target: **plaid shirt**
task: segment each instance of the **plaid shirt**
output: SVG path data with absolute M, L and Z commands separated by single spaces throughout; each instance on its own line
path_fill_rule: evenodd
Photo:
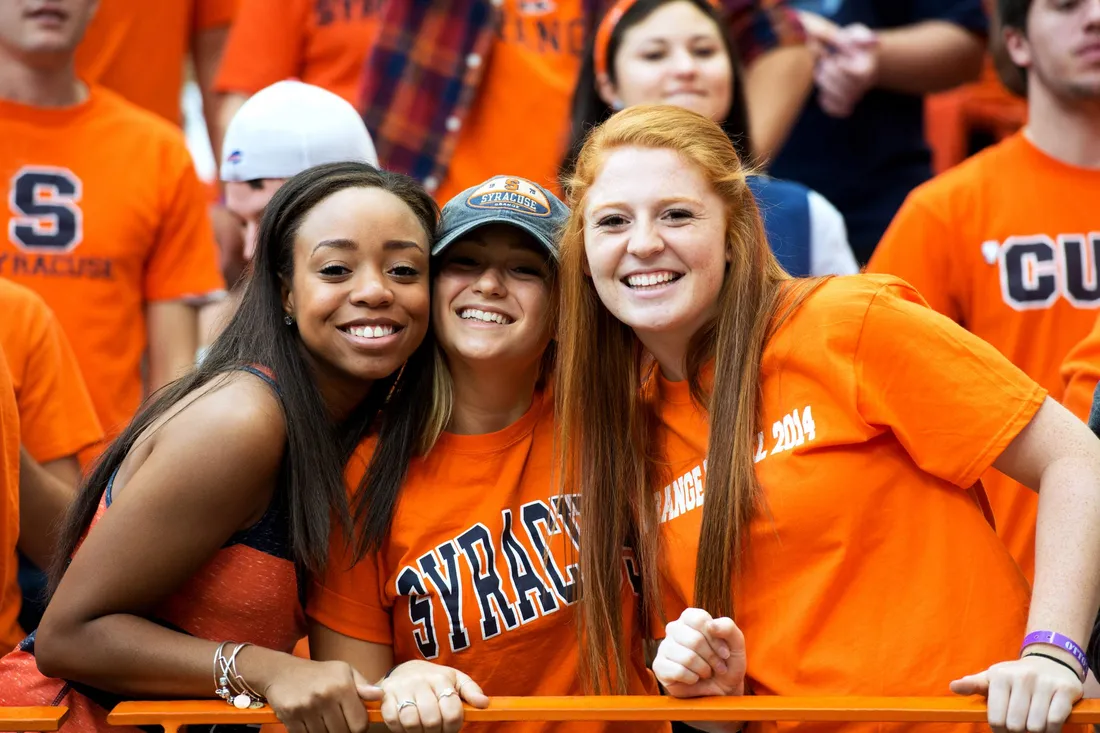
M 378 36 L 366 62 L 360 101 L 382 166 L 411 175 L 433 192 L 444 179 L 462 122 L 476 100 L 478 87 L 502 17 L 502 4 L 513 0 L 395 0 L 384 3 L 380 14 Z M 801 25 L 785 0 L 722 0 L 740 53 L 746 64 L 773 47 L 804 41 Z M 584 9 L 591 32 L 613 0 L 585 0 Z

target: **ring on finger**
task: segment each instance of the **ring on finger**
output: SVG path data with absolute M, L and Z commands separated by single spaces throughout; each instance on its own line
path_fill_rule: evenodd
M 399 713 L 404 707 L 411 706 L 416 707 L 416 702 L 412 700 L 405 700 L 400 702 L 397 709 Z
M 455 691 L 460 692 L 461 688 L 465 681 L 466 680 L 461 680 L 463 681 L 458 681 L 455 686 Z
M 438 695 L 438 699 L 442 700 L 442 699 L 456 694 L 456 689 L 448 687 L 444 690 Z

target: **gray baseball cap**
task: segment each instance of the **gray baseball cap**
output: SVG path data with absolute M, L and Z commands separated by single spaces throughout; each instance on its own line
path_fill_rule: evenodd
M 499 175 L 467 189 L 450 200 L 443 206 L 441 231 L 431 251 L 432 256 L 438 255 L 452 243 L 476 229 L 491 224 L 501 223 L 513 225 L 527 232 L 543 245 L 555 260 L 559 258 L 557 238 L 569 215 L 569 210 L 555 195 L 545 188 L 526 179 L 514 176 Z

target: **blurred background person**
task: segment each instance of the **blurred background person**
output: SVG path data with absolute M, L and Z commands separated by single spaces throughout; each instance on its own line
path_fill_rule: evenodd
M 414 175 L 439 200 L 446 201 L 468 187 L 506 169 L 557 192 L 557 169 L 567 147 L 570 103 L 588 39 L 606 13 L 626 13 L 634 0 L 458 0 L 446 3 L 416 2 L 383 2 L 375 38 L 366 61 L 359 103 L 384 167 Z M 811 88 L 812 60 L 799 19 L 784 0 L 721 0 L 721 11 L 745 63 L 745 93 L 757 155 L 765 157 L 780 146 Z
M 1096 268 L 1100 258 L 1100 215 L 1094 202 L 1100 199 L 1100 1 L 999 0 L 1006 47 L 1014 63 L 1027 74 L 1028 123 L 1023 131 L 986 150 L 916 189 L 905 201 L 868 266 L 868 271 L 895 274 L 915 286 L 933 307 L 990 343 L 1059 400 L 1063 399 L 1060 367 L 1070 349 L 1085 337 L 1096 320 L 1100 294 Z M 1031 490 L 992 470 L 983 476 L 997 522 L 997 529 L 1026 576 L 1033 576 L 1037 498 Z
M 581 70 L 573 100 L 569 151 L 562 165 L 562 177 L 568 176 L 589 130 L 606 120 L 614 110 L 646 103 L 667 103 L 688 108 L 721 124 L 743 158 L 751 159 L 753 149 L 739 60 L 722 18 L 709 0 L 636 0 L 624 14 L 610 13 L 602 20 Z M 859 270 L 849 245 L 842 216 L 824 197 L 800 184 L 754 174 L 749 181 L 764 218 L 769 243 L 784 268 L 793 275 L 852 274 Z
M 828 198 L 844 214 L 850 242 L 858 260 L 865 264 L 907 193 L 932 175 L 931 155 L 924 136 L 923 95 L 951 88 L 978 77 L 984 57 L 987 19 L 979 0 L 791 0 L 799 10 L 817 58 L 814 73 L 816 90 L 769 169 L 774 176 L 799 181 Z
M 0 274 L 37 292 L 52 308 L 72 345 L 104 431 L 110 436 L 129 421 L 143 397 L 188 370 L 194 362 L 198 336 L 197 306 L 224 292 L 204 193 L 178 127 L 104 89 L 78 80 L 73 55 L 96 6 L 94 0 L 17 1 L 0 4 L 0 176 L 10 211 L 6 236 L 0 245 Z M 81 452 L 84 463 L 95 455 L 93 447 Z

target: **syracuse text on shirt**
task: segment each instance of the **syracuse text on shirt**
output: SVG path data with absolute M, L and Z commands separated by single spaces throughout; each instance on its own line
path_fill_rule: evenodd
M 442 623 L 446 619 L 446 637 L 452 652 L 459 652 L 471 647 L 471 630 L 465 625 L 465 604 L 472 602 L 463 591 L 468 576 L 480 611 L 479 637 L 484 641 L 556 612 L 574 602 L 577 579 L 577 564 L 555 555 L 551 547 L 564 531 L 574 552 L 578 547 L 579 536 L 577 494 L 556 496 L 523 504 L 514 517 L 511 509 L 502 509 L 501 535 L 495 538 L 483 522 L 474 524 L 460 534 L 439 544 L 397 573 L 396 595 L 408 597 L 408 611 L 418 652 L 427 660 L 438 657 Z M 631 557 L 624 552 L 624 571 L 637 592 L 639 583 Z M 566 542 L 557 543 L 564 551 Z

